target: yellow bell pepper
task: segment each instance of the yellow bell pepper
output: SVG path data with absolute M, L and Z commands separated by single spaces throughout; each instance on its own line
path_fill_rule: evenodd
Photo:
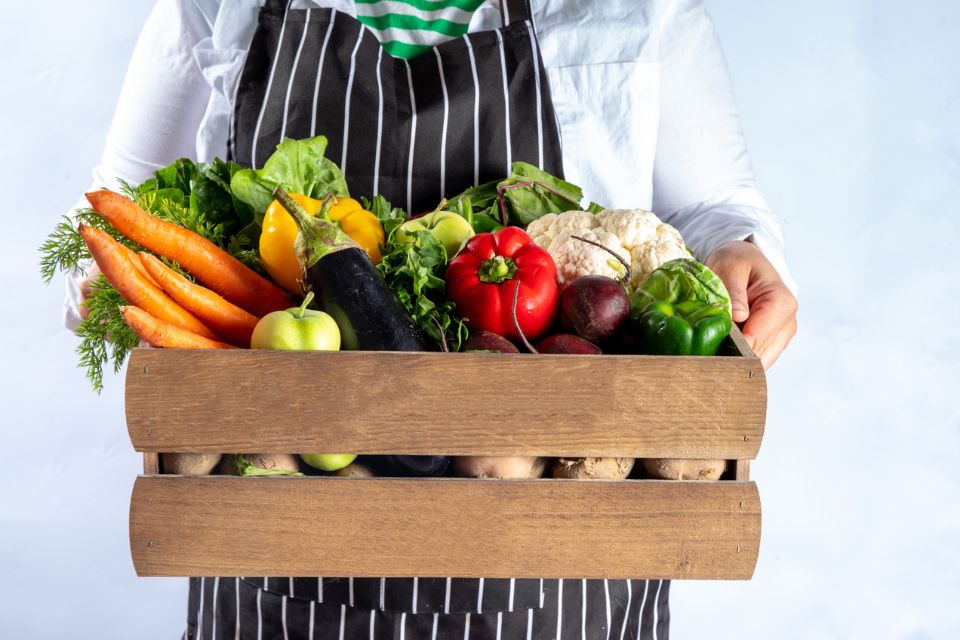
M 301 294 L 302 270 L 295 255 L 294 244 L 299 231 L 292 217 L 277 201 L 272 201 L 265 214 L 259 244 L 261 263 L 276 283 L 291 293 Z M 334 222 L 366 252 L 375 265 L 381 260 L 380 245 L 385 242 L 385 235 L 378 218 L 373 214 L 363 209 L 359 202 L 351 198 L 337 198 L 327 212 L 327 217 Z M 300 194 L 291 194 L 292 198 L 312 216 L 318 215 L 323 201 Z

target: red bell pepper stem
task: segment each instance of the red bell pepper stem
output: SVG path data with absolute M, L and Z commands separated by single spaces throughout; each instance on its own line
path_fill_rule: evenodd
M 507 258 L 497 255 L 481 263 L 478 273 L 478 276 L 481 282 L 488 283 L 499 284 L 513 278 L 517 270 L 517 266 L 511 258 Z

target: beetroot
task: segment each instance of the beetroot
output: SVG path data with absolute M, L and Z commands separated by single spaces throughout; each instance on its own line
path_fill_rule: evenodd
M 505 338 L 497 334 L 488 331 L 480 330 L 475 331 L 471 331 L 468 339 L 464 344 L 461 351 L 492 351 L 504 353 L 518 353 L 519 351 L 515 345 Z
M 537 352 L 548 354 L 577 354 L 598 355 L 602 353 L 601 349 L 594 344 L 580 337 L 570 334 L 556 334 L 543 339 L 536 346 Z
M 560 299 L 560 323 L 563 328 L 591 342 L 601 343 L 610 339 L 630 315 L 630 301 L 621 283 L 608 277 L 596 275 L 581 276 L 563 289 Z

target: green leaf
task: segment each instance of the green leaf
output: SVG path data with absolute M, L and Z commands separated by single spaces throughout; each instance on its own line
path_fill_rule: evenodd
M 443 275 L 448 261 L 445 248 L 430 232 L 423 230 L 414 232 L 414 242 L 389 245 L 390 249 L 376 267 L 398 299 L 424 333 L 438 344 L 447 344 L 450 351 L 457 351 L 468 336 L 466 325 L 455 314 L 455 305 L 447 299 Z
M 324 156 L 327 140 L 323 135 L 303 140 L 284 139 L 260 170 L 246 169 L 237 171 L 231 179 L 231 189 L 234 196 L 251 207 L 256 221 L 261 222 L 267 208 L 273 199 L 272 194 L 277 187 L 281 187 L 289 193 L 299 193 L 321 200 L 328 192 L 340 197 L 350 197 L 345 179 L 339 167 Z

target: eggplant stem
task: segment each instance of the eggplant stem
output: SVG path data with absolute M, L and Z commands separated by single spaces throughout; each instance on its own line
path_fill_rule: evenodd
M 600 248 L 611 254 L 613 256 L 625 267 L 625 275 L 620 279 L 620 283 L 623 285 L 629 281 L 631 272 L 630 264 L 626 261 L 618 254 L 601 243 L 576 235 L 571 235 L 570 237 L 592 245 Z
M 518 279 L 515 284 L 512 307 L 512 318 L 514 326 L 524 345 L 531 353 L 535 354 L 539 353 L 535 347 L 529 342 L 522 330 L 519 323 L 517 313 L 518 296 L 519 292 L 520 280 Z

